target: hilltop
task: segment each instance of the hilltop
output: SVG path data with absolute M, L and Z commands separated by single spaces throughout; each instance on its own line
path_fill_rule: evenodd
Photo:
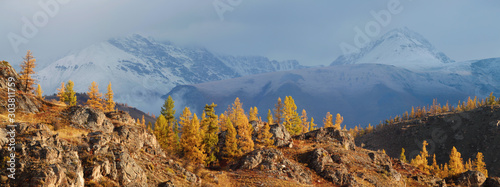
M 462 111 L 451 111 L 427 115 L 412 119 L 399 121 L 377 128 L 371 133 L 366 134 L 356 138 L 356 144 L 364 148 L 373 150 L 384 149 L 388 155 L 395 158 L 400 156 L 403 147 L 406 151 L 408 159 L 413 158 L 418 154 L 422 147 L 422 143 L 425 139 L 429 144 L 428 146 L 429 156 L 436 154 L 436 159 L 439 165 L 448 162 L 450 151 L 454 146 L 461 153 L 464 161 L 466 161 L 470 158 L 473 160 L 478 152 L 483 152 L 487 168 L 491 176 L 500 176 L 500 152 L 498 152 L 498 143 L 500 140 L 500 105 L 496 104 L 494 105 L 486 105 L 475 108 Z

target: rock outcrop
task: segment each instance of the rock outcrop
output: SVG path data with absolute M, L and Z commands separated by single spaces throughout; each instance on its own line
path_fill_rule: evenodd
M 322 128 L 299 135 L 293 138 L 295 138 L 301 140 L 313 140 L 314 142 L 323 143 L 331 143 L 342 146 L 346 149 L 353 150 L 355 150 L 355 145 L 354 138 L 348 133 L 344 131 L 335 129 L 332 127 L 328 128 Z
M 487 179 L 484 174 L 478 171 L 474 171 L 470 170 L 456 176 L 447 178 L 445 180 L 450 183 L 454 183 L 456 185 L 463 186 L 467 186 L 478 187 L 483 185 L 483 184 L 486 180 Z
M 27 185 L 54 186 L 83 186 L 87 184 L 98 183 L 105 186 L 155 186 L 164 181 L 171 181 L 172 185 L 176 183 L 197 185 L 202 181 L 199 177 L 185 169 L 177 163 L 168 159 L 156 140 L 155 136 L 142 127 L 128 123 L 133 121 L 128 114 L 117 112 L 106 114 L 99 110 L 76 106 L 69 108 L 61 113 L 68 114 L 66 119 L 61 122 L 68 120 L 68 127 L 63 128 L 63 131 L 53 130 L 46 125 L 41 123 L 32 124 L 26 123 L 17 123 L 16 131 L 18 135 L 16 139 L 16 149 L 19 153 L 17 157 L 16 170 L 16 180 L 1 181 L 3 186 L 20 186 Z M 6 149 L 0 149 L 0 154 L 5 155 L 9 153 Z M 9 141 L 0 140 L 2 148 Z M 166 174 L 160 171 L 167 169 L 172 172 Z M 5 130 L 1 128 L 0 134 L 6 134 Z
M 16 72 L 14 68 L 8 63 L 3 63 L 3 61 L 0 65 L 0 88 L 3 92 L 0 92 L 0 112 L 4 112 L 7 111 L 8 101 L 9 97 L 8 95 L 10 91 L 16 100 L 15 105 L 17 112 L 34 113 L 39 112 L 41 106 L 43 102 L 38 99 L 33 97 L 33 95 L 25 93 L 26 89 L 25 85 L 21 82 L 20 77 Z M 11 84 L 14 83 L 14 85 Z
M 269 148 L 264 148 L 262 149 L 258 149 L 251 152 L 244 156 L 233 168 L 236 170 L 254 170 L 261 171 L 280 179 L 287 179 L 294 180 L 300 183 L 305 184 L 311 184 L 312 179 L 310 173 L 297 164 L 284 157 L 283 153 L 277 149 Z
M 67 115 L 70 121 L 70 125 L 76 128 L 87 129 L 93 131 L 101 131 L 105 133 L 109 133 L 113 131 L 114 126 L 104 113 L 104 112 L 98 109 L 94 109 L 89 107 L 83 107 L 75 106 L 69 108 Z
M 348 185 L 357 186 L 358 184 L 354 178 L 354 176 L 346 169 L 344 165 L 340 164 L 334 162 L 328 152 L 322 148 L 314 150 L 311 154 L 310 158 L 308 162 L 310 167 L 325 179 L 330 181 L 337 185 Z
M 269 130 L 272 135 L 271 139 L 274 140 L 274 145 L 278 147 L 288 147 L 292 146 L 292 138 L 289 132 L 287 131 L 285 126 L 281 124 L 271 124 L 273 125 L 268 125 L 270 126 L 270 130 Z M 254 130 L 252 136 L 252 138 L 255 142 L 258 136 L 259 130 L 259 129 L 264 128 L 262 127 L 268 123 L 264 122 L 251 121 L 250 123 L 252 126 Z

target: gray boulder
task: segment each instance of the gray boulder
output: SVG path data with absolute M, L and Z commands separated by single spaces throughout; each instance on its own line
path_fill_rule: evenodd
M 85 106 L 86 107 L 74 106 L 68 109 L 69 113 L 68 115 L 71 122 L 71 126 L 76 128 L 87 129 L 93 131 L 101 131 L 105 133 L 109 133 L 113 132 L 114 127 L 110 120 L 106 118 L 106 116 L 102 110 L 92 108 Z

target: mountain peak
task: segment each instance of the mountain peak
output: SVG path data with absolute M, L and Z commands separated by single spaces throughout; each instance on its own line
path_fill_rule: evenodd
M 370 63 L 375 63 L 392 65 L 405 68 L 412 70 L 421 70 L 431 68 L 438 66 L 442 66 L 447 63 L 454 62 L 443 53 L 439 51 L 427 40 L 421 35 L 405 27 L 389 31 L 378 39 L 378 40 L 371 42 L 356 53 L 348 54 L 339 56 L 331 65 L 351 64 Z

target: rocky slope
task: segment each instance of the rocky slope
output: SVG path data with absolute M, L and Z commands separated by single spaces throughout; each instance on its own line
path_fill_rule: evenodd
M 500 176 L 500 155 L 498 142 L 500 142 L 500 105 L 481 107 L 470 111 L 460 112 L 452 112 L 406 121 L 382 128 L 371 133 L 360 137 L 356 139 L 357 145 L 371 150 L 385 149 L 388 155 L 392 157 L 399 157 L 401 152 L 401 148 L 405 148 L 406 152 L 408 158 L 414 158 L 421 149 L 422 141 L 425 140 L 429 143 L 428 150 L 430 155 L 436 154 L 436 158 L 439 164 L 447 163 L 449 159 L 449 153 L 454 145 L 461 154 L 465 162 L 470 158 L 473 160 L 478 152 L 483 152 L 488 171 L 490 176 Z

